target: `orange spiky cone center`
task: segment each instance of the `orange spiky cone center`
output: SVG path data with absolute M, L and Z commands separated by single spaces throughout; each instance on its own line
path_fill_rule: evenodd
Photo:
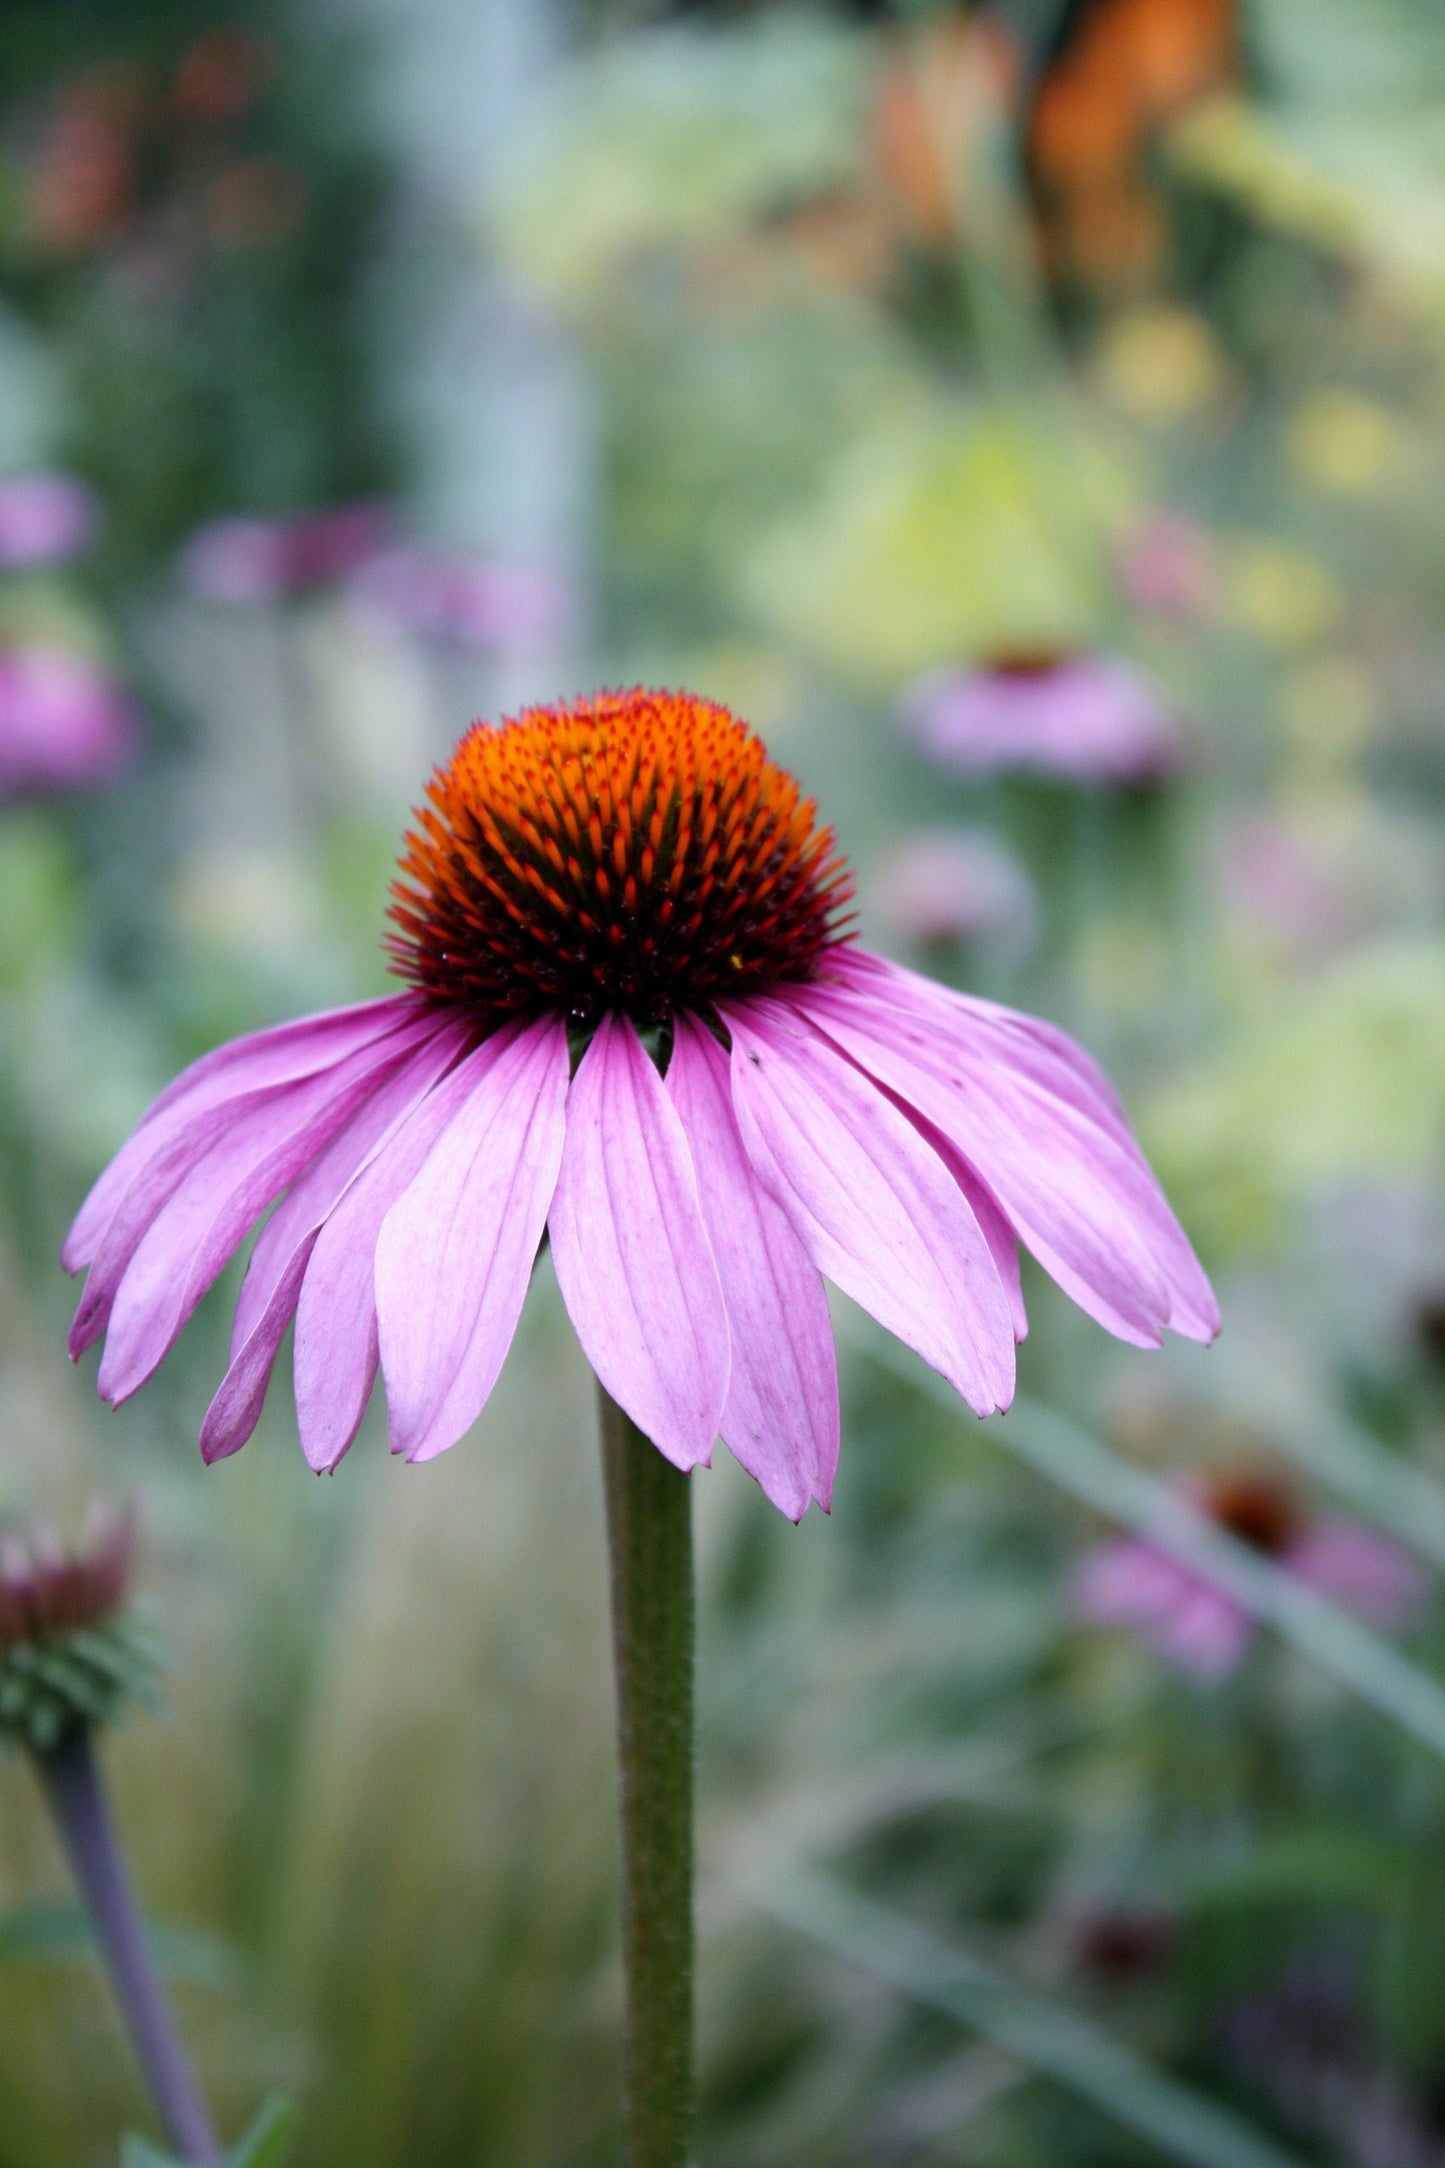
M 811 977 L 826 950 L 845 937 L 838 922 L 852 888 L 831 834 L 792 778 L 769 758 L 760 740 L 725 708 L 695 695 L 637 689 L 526 711 L 498 728 L 476 724 L 429 784 L 393 888 L 391 950 L 395 968 L 425 992 L 490 1024 L 512 1014 L 559 1010 L 585 1023 L 618 1009 L 642 1024 L 661 1023 L 675 1009 L 707 1010 L 713 1001 Z

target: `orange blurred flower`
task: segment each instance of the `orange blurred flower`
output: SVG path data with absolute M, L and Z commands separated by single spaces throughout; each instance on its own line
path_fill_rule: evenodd
M 1163 215 L 1148 170 L 1148 154 L 1165 126 L 1191 105 L 1240 80 L 1241 60 L 1236 0 L 1087 0 L 1072 10 L 1062 44 L 1040 79 L 1026 126 L 1026 157 L 1037 196 L 1047 258 L 1054 273 L 1111 289 L 1132 284 L 1153 269 L 1163 238 Z

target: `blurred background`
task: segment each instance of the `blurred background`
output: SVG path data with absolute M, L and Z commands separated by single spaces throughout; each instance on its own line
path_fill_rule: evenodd
M 980 1427 L 839 1303 L 846 1434 L 835 1511 L 790 1528 L 725 1457 L 700 1478 L 703 2162 L 749 2164 L 1429 2168 L 1445 2159 L 1445 583 L 1445 22 L 1436 0 L 999 0 L 986 5 L 625 5 L 622 0 L 5 0 L 0 41 L 0 1513 L 74 1527 L 89 1495 L 141 1501 L 145 1589 L 173 1653 L 165 1721 L 135 1720 L 106 1749 L 139 1883 L 207 2086 L 230 2133 L 271 2087 L 298 2097 L 313 2168 L 603 2168 L 619 2158 L 613 1803 L 602 1530 L 589 1384 L 544 1262 L 504 1381 L 474 1435 L 437 1465 L 392 1466 L 376 1413 L 334 1482 L 305 1472 L 282 1364 L 256 1441 L 207 1474 L 194 1439 L 226 1352 L 231 1276 L 146 1393 L 115 1416 L 67 1361 L 59 1238 L 95 1171 L 176 1066 L 236 1031 L 378 990 L 388 870 L 426 772 L 471 719 L 606 683 L 679 682 L 732 704 L 820 797 L 857 872 L 864 937 L 943 978 L 1058 1019 L 1105 1061 L 1222 1293 L 1227 1330 L 1215 1350 L 1122 1348 L 1032 1274 L 1018 1409 Z M 0 2168 L 107 2164 L 147 2109 L 23 1766 L 0 1765 Z M 1171 1500 L 1215 1534 L 1223 1591 L 1157 1543 Z

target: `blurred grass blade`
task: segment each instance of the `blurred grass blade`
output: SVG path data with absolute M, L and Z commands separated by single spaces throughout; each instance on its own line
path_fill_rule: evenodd
M 1067 2009 L 1016 1985 L 970 1954 L 819 1874 L 789 1863 L 749 1877 L 743 1888 L 760 1908 L 858 1969 L 886 1981 L 915 2001 L 983 2034 L 1037 2071 L 1050 2077 L 1192 2168 L 1303 2168 L 1303 2163 Z
M 1008 1413 L 990 1423 L 990 1436 L 1077 1498 L 1169 1554 L 1281 1634 L 1296 1650 L 1436 1754 L 1445 1759 L 1445 1686 L 1303 1583 L 1202 1516 L 1177 1491 L 1135 1467 L 1090 1434 L 1021 1396 Z M 879 1331 L 859 1332 L 858 1342 L 874 1360 L 963 1419 L 959 1400 L 947 1383 Z

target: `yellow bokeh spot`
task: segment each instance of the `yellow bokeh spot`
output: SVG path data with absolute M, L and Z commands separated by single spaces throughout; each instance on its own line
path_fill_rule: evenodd
M 1130 1020 L 1146 1013 L 1167 995 L 1170 981 L 1170 955 L 1167 942 L 1159 927 L 1134 913 L 1122 912 L 1106 916 L 1089 926 L 1079 945 L 1076 961 L 1080 981 L 1086 995 L 1103 1015 Z
M 1293 752 L 1311 765 L 1350 761 L 1368 742 L 1378 725 L 1379 707 L 1375 687 L 1362 666 L 1349 656 L 1322 656 L 1291 672 L 1280 689 L 1279 715 Z
M 1312 644 L 1328 630 L 1340 613 L 1343 598 L 1333 574 L 1317 559 L 1284 543 L 1263 539 L 1241 543 L 1232 554 L 1226 577 L 1226 607 L 1231 620 L 1270 644 L 1285 648 Z
M 1411 434 L 1406 424 L 1382 405 L 1347 390 L 1320 390 L 1302 402 L 1289 425 L 1286 442 L 1289 456 L 1297 470 L 1315 485 L 1341 495 L 1364 498 L 1384 490 L 1408 470 Z
M 1208 326 L 1196 313 L 1182 308 L 1161 306 L 1131 311 L 1117 319 L 1103 339 L 1098 356 L 1098 376 L 1104 392 L 1118 407 L 1139 421 L 1165 425 L 1192 417 L 1218 400 L 1226 381 L 1225 361 Z

